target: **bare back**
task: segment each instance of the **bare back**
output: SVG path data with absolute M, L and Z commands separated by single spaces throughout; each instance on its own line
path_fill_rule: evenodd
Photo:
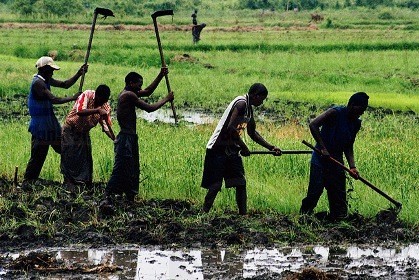
M 135 93 L 131 91 L 123 90 L 120 94 L 118 98 L 117 113 L 117 119 L 121 129 L 121 133 L 136 134 L 136 104 L 139 99 Z

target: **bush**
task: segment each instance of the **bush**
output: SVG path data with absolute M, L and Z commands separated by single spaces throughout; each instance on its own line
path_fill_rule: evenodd
M 392 14 L 388 11 L 383 11 L 385 12 L 381 12 L 378 16 L 379 19 L 385 20 L 389 20 L 394 18 Z

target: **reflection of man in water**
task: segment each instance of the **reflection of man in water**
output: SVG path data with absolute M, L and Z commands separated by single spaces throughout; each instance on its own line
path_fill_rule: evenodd
M 193 43 L 196 44 L 200 39 L 200 34 L 203 28 L 205 28 L 206 24 L 204 23 L 198 25 L 197 18 L 197 12 L 199 12 L 195 9 L 193 14 L 191 15 L 192 19 L 193 27 L 192 26 L 192 31 Z

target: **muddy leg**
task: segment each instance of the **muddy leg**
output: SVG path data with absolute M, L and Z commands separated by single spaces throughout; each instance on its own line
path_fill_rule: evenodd
M 239 214 L 242 215 L 246 215 L 247 213 L 247 197 L 246 186 L 240 186 L 236 187 L 236 202 L 239 210 Z
M 26 169 L 24 177 L 24 181 L 36 180 L 39 176 L 47 155 L 49 148 L 49 143 L 41 140 L 39 140 L 34 137 L 32 137 L 31 144 L 31 156 Z
M 348 206 L 346 196 L 346 190 L 345 183 L 346 185 L 346 180 L 345 176 L 343 172 L 337 172 L 330 183 L 326 186 L 327 191 L 329 204 L 330 214 L 330 219 L 336 221 L 342 220 L 347 216 L 348 212 Z
M 302 204 L 300 210 L 300 214 L 312 214 L 314 209 L 316 206 L 322 194 L 323 190 L 323 184 L 324 184 L 323 180 L 324 176 L 322 168 L 315 164 L 311 164 L 310 173 L 310 179 L 308 188 L 307 195 L 302 201 Z

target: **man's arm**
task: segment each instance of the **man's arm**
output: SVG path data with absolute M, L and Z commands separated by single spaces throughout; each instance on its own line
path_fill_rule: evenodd
M 142 97 L 146 97 L 151 95 L 157 87 L 164 76 L 168 74 L 168 68 L 166 67 L 162 67 L 159 73 L 153 82 L 147 87 L 146 88 L 139 91 L 138 96 Z
M 141 109 L 149 113 L 157 110 L 160 108 L 166 103 L 174 99 L 174 97 L 173 92 L 170 92 L 167 96 L 157 102 L 150 104 L 146 102 L 140 98 L 137 98 L 135 105 L 136 107 Z
M 74 85 L 77 80 L 84 74 L 82 73 L 86 73 L 88 69 L 88 65 L 84 63 L 76 73 L 75 75 L 68 79 L 64 81 L 56 80 L 52 78 L 51 77 L 50 82 L 51 86 L 63 88 L 67 89 Z
M 246 110 L 246 103 L 243 101 L 239 101 L 235 106 L 232 111 L 229 122 L 227 126 L 227 132 L 229 137 L 228 138 L 231 143 L 229 144 L 235 144 L 239 145 L 241 150 L 240 153 L 243 155 L 250 155 L 250 152 L 247 146 L 240 136 L 238 128 L 242 121 L 244 117 Z
M 350 171 L 351 171 L 350 174 L 353 178 L 358 179 L 359 175 L 359 173 L 356 167 L 355 162 L 354 155 L 353 142 L 344 152 L 349 165 Z
M 325 123 L 329 121 L 333 118 L 335 118 L 336 114 L 337 113 L 335 109 L 330 108 L 321 114 L 311 121 L 309 125 L 310 131 L 313 137 L 317 143 L 321 146 L 321 150 L 322 154 L 326 156 L 330 156 L 330 155 L 326 148 L 320 133 L 320 127 Z
M 111 127 L 111 125 L 107 120 L 107 116 L 103 118 L 99 121 L 99 122 L 102 128 L 102 130 L 111 140 L 115 140 L 116 138 Z
M 42 98 L 46 98 L 50 100 L 53 104 L 61 104 L 73 101 L 75 101 L 79 95 L 79 93 L 75 94 L 74 96 L 68 97 L 57 97 L 54 95 L 52 93 L 45 85 L 45 83 L 43 82 L 37 81 L 33 86 L 34 93 L 36 97 L 42 99 Z
M 260 145 L 271 151 L 275 151 L 277 155 L 281 155 L 281 151 L 280 148 L 276 147 L 277 146 L 272 145 L 265 140 L 256 130 L 256 124 L 254 118 L 252 117 L 248 124 L 247 128 L 247 132 L 251 139 Z
M 102 118 L 105 118 L 108 114 L 108 113 L 105 109 L 101 108 L 96 108 L 92 109 L 84 109 L 77 112 L 78 115 L 81 116 L 86 116 L 95 114 L 99 114 Z

